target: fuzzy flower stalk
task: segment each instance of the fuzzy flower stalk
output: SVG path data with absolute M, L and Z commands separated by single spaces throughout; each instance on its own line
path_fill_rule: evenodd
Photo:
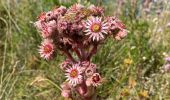
M 124 24 L 116 17 L 112 16 L 108 17 L 104 15 L 104 10 L 102 7 L 98 7 L 93 5 L 86 7 L 80 4 L 75 4 L 68 8 L 63 6 L 57 7 L 50 11 L 41 13 L 38 17 L 38 19 L 35 23 L 35 26 L 40 34 L 42 38 L 42 42 L 39 47 L 39 53 L 41 57 L 48 61 L 56 57 L 57 53 L 62 53 L 62 55 L 66 56 L 66 60 L 61 63 L 60 66 L 61 70 L 65 73 L 65 78 L 66 78 L 65 82 L 61 84 L 62 91 L 61 94 L 64 98 L 71 98 L 74 100 L 92 100 L 96 92 L 96 88 L 102 84 L 103 80 L 101 76 L 97 71 L 97 65 L 91 62 L 92 56 L 96 54 L 99 46 L 110 37 L 116 40 L 121 40 L 127 35 L 127 31 Z M 75 53 L 77 57 L 73 56 Z M 76 96 L 78 98 L 72 98 Z M 78 94 L 75 96 L 73 95 Z

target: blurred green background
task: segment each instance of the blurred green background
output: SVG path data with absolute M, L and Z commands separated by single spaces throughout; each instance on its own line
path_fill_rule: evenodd
M 40 58 L 37 50 L 41 40 L 39 33 L 36 30 L 33 24 L 36 20 L 37 16 L 43 11 L 47 11 L 57 6 L 63 5 L 67 7 L 78 2 L 87 6 L 91 4 L 101 6 L 105 8 L 105 14 L 109 16 L 114 15 L 118 16 L 126 25 L 129 32 L 128 36 L 123 41 L 117 41 L 110 39 L 102 46 L 100 48 L 97 54 L 93 59 L 93 62 L 97 64 L 99 71 L 106 81 L 97 90 L 98 98 L 102 100 L 144 100 L 148 99 L 153 100 L 170 100 L 170 74 L 163 71 L 164 59 L 169 54 L 170 46 L 170 0 L 1 0 L 0 3 L 0 100 L 61 100 L 64 98 L 60 97 L 60 92 L 57 87 L 57 86 L 64 81 L 64 75 L 58 65 L 66 58 L 59 55 L 53 60 L 49 62 Z

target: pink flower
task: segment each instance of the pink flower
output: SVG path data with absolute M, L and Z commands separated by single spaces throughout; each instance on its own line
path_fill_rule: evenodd
M 166 64 L 165 66 L 164 64 L 164 69 L 167 73 L 168 72 L 170 71 L 170 64 Z
M 99 73 L 95 73 L 89 78 L 87 78 L 86 83 L 87 86 L 91 86 L 92 85 L 96 87 L 96 86 L 101 85 L 102 80 L 100 74 Z
M 50 11 L 46 13 L 46 20 L 48 20 L 48 21 L 53 19 L 54 18 L 54 14 L 53 11 Z
M 38 20 L 43 21 L 45 21 L 46 17 L 46 14 L 47 13 L 43 12 L 38 16 Z
M 76 85 L 81 83 L 83 78 L 81 74 L 82 74 L 82 71 L 80 66 L 78 65 L 80 64 L 75 64 L 71 67 L 66 69 L 66 74 L 65 74 L 67 78 L 67 82 L 68 81 L 70 85 L 75 86 L 76 86 Z
M 96 17 L 90 17 L 85 23 L 86 30 L 83 32 L 85 32 L 87 33 L 85 34 L 90 36 L 88 37 L 94 41 L 96 41 L 94 40 L 98 41 L 102 39 L 104 39 L 104 34 L 109 34 L 107 33 L 109 28 L 108 24 L 104 21 L 102 21 L 102 18 Z
M 123 30 L 127 28 L 125 26 L 118 18 L 114 17 L 108 17 L 108 23 L 109 21 L 111 31 L 114 31 L 116 29 Z
M 51 35 L 54 30 L 54 28 L 50 26 L 50 27 L 47 25 L 52 23 L 45 23 L 45 22 L 40 20 L 40 21 L 35 22 L 35 24 L 34 24 L 38 30 L 39 31 L 40 31 L 43 38 L 47 38 L 47 37 L 51 36 Z
M 87 77 L 91 77 L 96 71 L 96 65 L 92 63 L 91 63 L 87 69 L 86 68 L 85 74 Z
M 101 81 L 101 77 L 99 73 L 94 73 L 92 77 L 91 76 L 92 85 L 95 86 L 101 85 L 102 79 Z
M 78 31 L 78 32 L 82 30 L 83 26 L 80 24 L 75 23 L 71 26 L 71 30 L 70 28 L 71 32 Z
M 43 29 L 43 23 L 45 23 L 41 20 L 39 20 L 35 22 L 34 25 L 37 29 L 38 31 L 42 31 Z
M 52 21 L 47 22 L 47 26 L 53 28 L 54 30 L 57 26 L 57 24 L 55 20 L 50 20 Z
M 60 68 L 63 70 L 65 70 L 70 67 L 71 67 L 73 63 L 68 59 L 66 60 L 60 64 Z
M 71 90 L 62 90 L 61 95 L 66 98 L 69 98 L 71 94 Z
M 39 51 L 41 57 L 47 59 L 45 60 L 50 60 L 48 59 L 52 58 L 52 56 L 54 52 L 54 45 L 52 41 L 53 40 L 45 39 L 41 44 Z
M 71 6 L 68 10 L 68 12 L 76 12 L 82 9 L 83 7 L 84 9 L 84 6 L 80 4 L 75 4 Z
M 91 5 L 90 7 L 89 5 L 89 9 L 95 14 L 93 15 L 102 15 L 104 13 L 104 9 L 101 7 L 97 7 L 93 5 Z
M 87 78 L 86 81 L 86 86 L 89 87 L 92 85 L 91 77 L 89 78 Z
M 166 57 L 165 60 L 169 62 L 170 62 L 170 57 Z
M 127 30 L 119 30 L 121 31 L 117 31 L 119 32 L 115 34 L 114 37 L 116 40 L 120 40 L 124 38 L 127 34 Z
M 60 32 L 61 32 L 67 29 L 68 25 L 69 24 L 65 21 L 59 21 L 57 25 L 59 33 Z
M 65 83 L 61 84 L 62 91 L 61 94 L 63 97 L 68 98 L 71 96 L 71 87 L 67 82 L 63 82 Z
M 59 8 L 55 8 L 53 11 L 53 12 L 55 16 L 56 17 L 60 15 L 64 15 L 65 14 L 67 10 L 65 6 L 60 6 Z

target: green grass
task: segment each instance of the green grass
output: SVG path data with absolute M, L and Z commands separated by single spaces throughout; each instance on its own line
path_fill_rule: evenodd
M 157 16 L 154 12 L 149 15 L 145 15 L 140 8 L 141 4 L 137 3 L 135 6 L 130 4 L 130 2 L 126 2 L 121 10 L 120 17 L 126 25 L 129 32 L 128 36 L 123 41 L 117 41 L 110 39 L 100 47 L 98 53 L 92 60 L 98 67 L 98 69 L 102 76 L 105 77 L 106 81 L 101 87 L 97 88 L 98 96 L 104 100 L 113 100 L 122 98 L 124 100 L 135 99 L 148 99 L 142 96 L 143 91 L 148 91 L 149 99 L 154 100 L 162 99 L 166 100 L 170 100 L 170 86 L 169 84 L 170 80 L 169 73 L 162 73 L 162 67 L 164 63 L 163 59 L 170 49 L 170 29 L 165 26 L 170 20 L 170 11 L 166 10 L 170 8 L 167 3 L 163 3 L 164 7 L 160 16 Z M 33 24 L 36 20 L 36 18 L 40 12 L 50 10 L 55 6 L 64 5 L 68 7 L 72 4 L 76 2 L 76 0 L 72 0 L 68 2 L 63 2 L 55 0 L 1 0 L 0 5 L 0 100 L 57 100 L 64 99 L 60 96 L 60 92 L 58 85 L 64 81 L 63 72 L 60 70 L 59 65 L 65 58 L 60 54 L 52 61 L 48 62 L 40 58 L 37 50 L 40 43 L 41 39 Z M 94 2 L 96 5 L 100 5 L 106 8 L 106 14 L 112 15 L 116 8 L 115 0 L 104 0 L 103 2 L 92 0 L 86 0 L 89 2 L 81 2 L 87 5 Z M 141 15 L 136 14 L 139 9 Z M 128 64 L 125 60 L 133 62 Z M 132 83 L 136 83 L 137 84 L 131 87 Z

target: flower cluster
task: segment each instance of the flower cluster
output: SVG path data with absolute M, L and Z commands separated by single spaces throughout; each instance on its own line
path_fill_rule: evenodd
M 57 7 L 50 11 L 41 13 L 38 18 L 38 21 L 34 22 L 36 27 L 42 37 L 43 41 L 39 47 L 39 52 L 42 58 L 49 60 L 55 57 L 56 53 L 60 52 L 68 58 L 60 65 L 61 69 L 65 72 L 66 80 L 61 87 L 63 88 L 62 95 L 65 97 L 71 97 L 71 90 L 76 90 L 80 95 L 84 96 L 89 96 L 93 89 L 97 86 L 101 84 L 102 80 L 100 74 L 96 72 L 96 65 L 90 62 L 91 57 L 97 52 L 97 47 L 105 41 L 108 37 L 112 37 L 117 40 L 121 40 L 127 35 L 127 31 L 124 24 L 116 17 L 109 16 L 109 17 L 104 16 L 104 10 L 102 7 L 98 7 L 93 5 L 86 7 L 80 4 L 75 4 L 68 8 L 63 6 Z M 77 58 L 73 57 L 73 53 L 77 55 Z
M 71 92 L 70 92 L 72 88 L 75 88 L 78 92 L 80 95 L 84 96 L 88 95 L 91 91 L 87 91 L 93 87 L 96 87 L 100 85 L 102 81 L 102 79 L 99 73 L 96 72 L 96 65 L 90 62 L 86 61 L 75 63 L 69 62 L 69 60 L 64 61 L 61 65 L 60 64 L 62 70 L 65 72 L 65 75 L 67 79 L 66 82 L 63 83 L 62 86 L 65 84 L 68 84 L 69 88 L 66 89 L 62 87 L 63 90 L 62 95 L 65 96 L 67 94 L 66 98 L 67 97 L 71 95 Z M 69 90 L 70 91 L 65 91 L 65 90 Z
M 169 72 L 170 70 L 170 57 L 166 57 L 165 59 L 165 63 L 166 63 L 164 66 L 164 70 L 165 72 Z

